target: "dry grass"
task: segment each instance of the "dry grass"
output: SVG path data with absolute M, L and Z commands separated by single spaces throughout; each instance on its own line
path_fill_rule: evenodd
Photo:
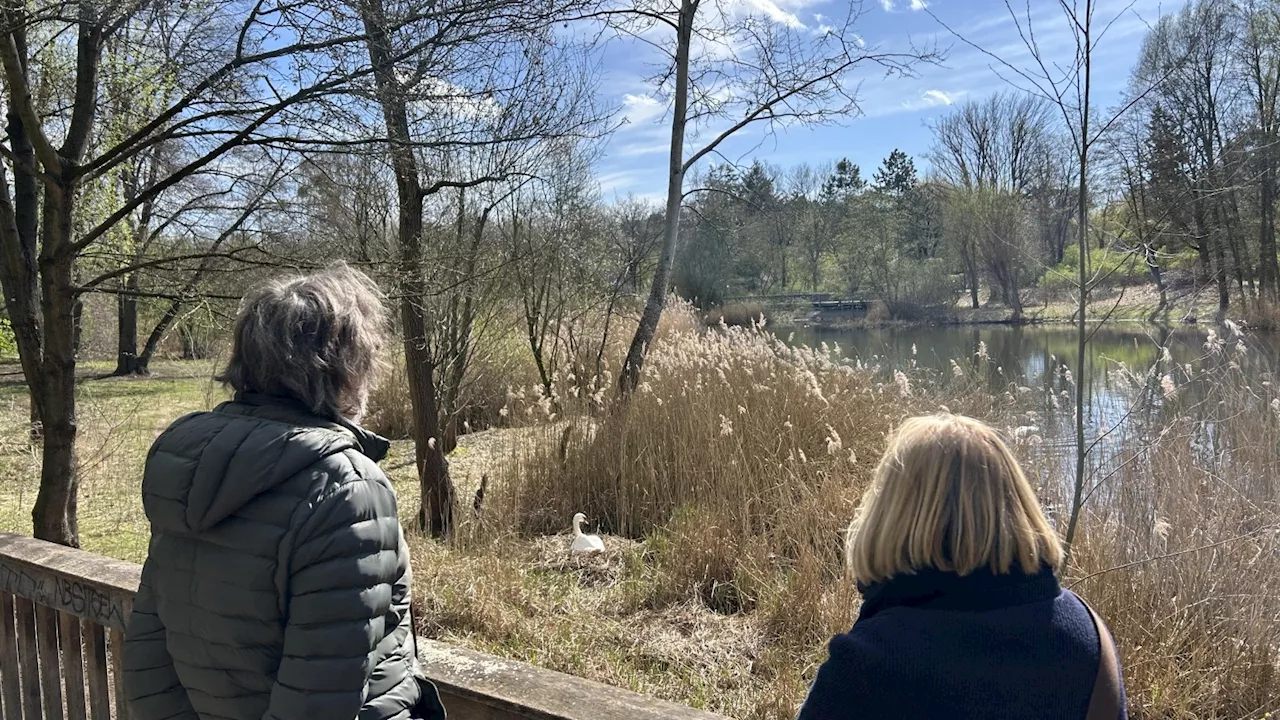
M 704 317 L 705 324 L 709 327 L 724 326 L 748 328 L 764 323 L 769 319 L 765 307 L 759 303 L 743 303 L 739 302 L 726 304 L 707 313 Z
M 1071 424 L 1061 393 L 1072 385 L 1065 371 L 1043 390 L 1013 387 L 994 392 L 976 378 L 993 376 L 983 357 L 956 363 L 953 377 L 930 377 L 918 370 L 890 375 L 846 362 L 835 348 L 795 351 L 767 334 L 733 327 L 699 334 L 676 312 L 662 344 L 654 346 L 637 395 L 623 405 L 605 398 L 573 429 L 566 447 L 560 430 L 544 430 L 540 441 L 512 451 L 488 527 L 529 537 L 561 528 L 575 510 L 599 518 L 608 531 L 643 542 L 646 569 L 661 582 L 633 586 L 633 604 L 659 612 L 693 607 L 747 622 L 759 633 L 755 655 L 766 659 L 738 690 L 758 697 L 753 705 L 723 699 L 710 707 L 737 717 L 789 718 L 802 698 L 826 638 L 850 626 L 859 600 L 840 571 L 841 536 L 891 427 L 906 415 L 945 406 L 1008 428 L 1029 423 Z M 1126 663 L 1132 714 L 1138 718 L 1258 718 L 1280 708 L 1277 650 L 1280 646 L 1280 515 L 1275 478 L 1280 467 L 1280 400 L 1269 381 L 1250 388 L 1233 339 L 1213 343 L 1192 367 L 1117 368 L 1116 385 L 1126 384 L 1134 410 L 1109 429 L 1090 467 L 1091 499 L 1067 579 L 1111 620 Z M 1041 494 L 1060 518 L 1071 470 L 1062 453 L 1044 449 L 1037 434 L 1017 433 L 1016 447 L 1041 480 Z
M 79 392 L 80 462 L 79 514 L 82 544 L 86 549 L 136 562 L 143 560 L 150 531 L 141 508 L 140 480 L 147 449 L 163 429 L 180 416 L 195 409 L 209 407 L 226 398 L 221 387 L 212 382 L 213 364 L 204 362 L 165 362 L 154 365 L 151 378 L 105 378 L 82 381 Z M 31 532 L 30 511 L 39 488 L 40 450 L 29 443 L 27 422 L 29 401 L 25 385 L 17 381 L 17 366 L 11 366 L 15 380 L 0 387 L 0 476 L 0 530 Z M 81 370 L 88 378 L 107 374 L 115 364 L 83 364 Z
M 1183 718 L 1259 718 L 1280 708 L 1280 491 L 1276 479 L 1280 470 L 1280 402 L 1270 378 L 1252 386 L 1240 367 L 1242 347 L 1233 339 L 1215 345 L 1212 334 L 1207 355 L 1193 366 L 1161 368 L 1136 383 L 1153 396 L 1145 415 L 1123 426 L 1114 456 L 1094 475 L 1098 489 L 1085 519 L 1071 574 L 1079 579 L 1074 587 L 1091 600 L 1108 619 L 1121 645 L 1134 713 L 1138 717 Z
M 434 637 L 750 720 L 792 718 L 832 634 L 849 628 L 859 602 L 840 565 L 841 536 L 891 427 L 906 415 L 946 407 L 1004 426 L 1070 424 L 1060 393 L 1071 386 L 1065 375 L 1042 388 L 991 389 L 988 378 L 1000 376 L 983 358 L 958 359 L 954 373 L 936 377 L 911 367 L 903 375 L 848 362 L 838 347 L 794 350 L 767 334 L 740 328 L 705 328 L 694 310 L 677 306 L 663 323 L 638 393 L 624 405 L 613 397 L 613 372 L 589 380 L 569 363 L 549 396 L 532 383 L 503 390 L 500 423 L 528 427 L 466 436 L 451 460 L 466 499 L 480 476 L 490 475 L 490 494 L 478 518 L 465 508 L 463 524 L 448 544 L 412 539 L 419 622 Z M 1280 540 L 1279 536 L 1280 402 L 1276 386 L 1241 371 L 1233 340 L 1213 343 L 1192 367 L 1118 368 L 1112 385 L 1128 387 L 1136 409 L 1109 435 L 1091 468 L 1092 493 L 1068 577 L 1107 616 L 1122 647 L 1133 718 L 1255 719 L 1280 709 Z M 153 380 L 91 381 L 82 386 L 86 456 L 82 525 L 88 549 L 138 561 L 145 551 L 146 529 L 136 495 L 144 451 L 159 430 L 180 413 L 209 406 L 220 393 L 207 382 L 208 368 L 176 365 Z M 13 480 L 0 489 L 0 529 L 27 530 L 36 467 L 24 440 L 25 402 L 20 384 L 0 394 L 0 463 Z M 1020 433 L 1015 450 L 1027 461 L 1055 518 L 1060 516 L 1070 466 L 1035 434 Z M 586 511 L 611 548 L 606 558 L 581 561 L 567 556 L 569 517 Z M 413 507 L 411 447 L 399 441 L 385 465 L 401 492 L 406 515 Z

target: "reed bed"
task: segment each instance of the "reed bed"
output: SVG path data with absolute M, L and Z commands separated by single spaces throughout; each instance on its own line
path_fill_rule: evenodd
M 503 413 L 543 422 L 536 441 L 514 446 L 499 471 L 493 503 L 468 536 L 479 545 L 559 531 L 574 512 L 586 512 L 608 534 L 636 541 L 648 581 L 632 585 L 631 607 L 657 611 L 696 605 L 706 612 L 746 619 L 761 639 L 757 653 L 766 659 L 747 680 L 764 699 L 750 712 L 712 700 L 710 707 L 752 718 L 788 718 L 799 703 L 830 635 L 849 628 L 859 600 L 840 563 L 844 532 L 891 429 L 907 415 L 944 410 L 973 415 L 1004 429 L 1038 481 L 1051 517 L 1064 526 L 1072 472 L 1070 453 L 1046 451 L 1037 424 L 1070 423 L 1071 371 L 1063 366 L 1041 387 L 1001 386 L 983 351 L 956 360 L 947 374 L 910 367 L 894 371 L 846 359 L 839 347 L 795 348 L 760 327 L 701 328 L 695 311 L 677 307 L 651 352 L 635 396 L 618 400 L 607 375 L 586 388 L 570 377 L 562 394 L 513 388 Z M 1280 709 L 1280 509 L 1276 479 L 1280 463 L 1280 395 L 1268 380 L 1252 385 L 1242 369 L 1248 342 L 1233 332 L 1211 336 L 1202 359 L 1181 367 L 1165 359 L 1147 368 L 1114 368 L 1118 385 L 1128 386 L 1130 408 L 1119 420 L 1090 429 L 1099 446 L 1090 457 L 1088 504 L 1064 581 L 1095 604 L 1113 625 L 1127 671 L 1131 714 L 1137 718 L 1260 718 Z

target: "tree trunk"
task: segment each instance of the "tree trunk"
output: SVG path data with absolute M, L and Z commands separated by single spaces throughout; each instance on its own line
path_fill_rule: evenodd
M 426 293 L 422 270 L 423 193 L 409 127 L 406 102 L 395 73 L 382 0 L 369 0 L 358 6 L 367 36 L 366 43 L 373 68 L 378 101 L 382 109 L 390 143 L 389 151 L 396 180 L 399 217 L 398 240 L 400 248 L 399 270 L 401 287 L 401 306 L 407 381 L 409 386 L 416 464 L 420 478 L 421 501 L 418 522 L 422 531 L 434 537 L 444 536 L 452 530 L 455 494 L 443 448 L 434 376 L 435 368 L 429 345 L 428 322 L 424 305 Z
M 1086 313 L 1089 292 L 1088 277 L 1088 183 L 1089 123 L 1091 80 L 1091 22 L 1093 9 L 1091 0 L 1086 0 L 1081 30 L 1083 53 L 1084 73 L 1079 154 L 1079 182 L 1077 195 L 1078 239 L 1079 258 L 1078 265 L 1077 326 L 1075 409 L 1074 423 L 1076 436 L 1074 485 L 1068 523 L 1064 536 L 1065 550 L 1062 567 L 1067 566 L 1085 499 L 1084 493 L 1087 477 L 1086 464 L 1088 453 L 1086 443 L 1086 424 L 1083 387 L 1087 377 L 1086 368 L 1088 339 Z
M 687 117 L 690 48 L 695 9 L 691 0 L 682 0 L 677 31 L 675 94 L 672 115 L 668 184 L 663 244 L 648 299 L 619 376 L 619 389 L 622 394 L 629 394 L 638 385 L 646 355 L 657 330 L 669 291 L 678 241 L 685 169 L 684 164 L 684 139 Z
M 124 291 L 117 296 L 118 335 L 117 342 L 117 365 L 113 374 L 117 376 L 131 375 L 138 372 L 139 362 L 137 343 L 138 302 L 136 295 L 126 293 L 138 290 L 138 281 L 135 273 L 131 273 L 125 278 Z
M 448 462 L 445 456 L 435 392 L 434 374 L 435 368 L 424 340 L 426 333 L 426 319 L 419 302 L 406 297 L 402 302 L 401 310 L 405 336 L 406 377 L 410 394 L 416 466 L 419 472 L 421 501 L 417 519 L 420 530 L 432 537 L 443 537 L 452 530 L 456 495 L 450 476 Z M 413 297 L 421 298 L 421 282 L 409 282 L 404 289 L 407 296 L 414 292 L 420 293 Z
M 3 240 L 0 249 L 0 282 L 3 286 L 6 306 L 14 334 L 24 376 L 27 381 L 30 406 L 30 439 L 33 444 L 43 440 L 43 424 L 41 420 L 42 382 L 40 364 L 43 353 L 43 332 L 37 282 L 38 274 L 37 246 L 39 191 L 36 178 L 21 167 L 35 167 L 36 162 L 33 148 L 24 128 L 19 114 L 11 108 L 8 114 L 8 130 L 12 152 L 16 158 L 13 182 L 14 195 L 11 201 L 6 189 L 0 193 L 0 236 Z M 0 163 L 0 187 L 6 187 L 4 166 Z
M 1150 243 L 1143 243 L 1144 260 L 1150 275 L 1160 295 L 1160 300 L 1157 308 L 1152 314 L 1152 319 L 1164 312 L 1167 306 L 1167 291 L 1163 281 L 1162 272 L 1155 249 Z
M 1225 236 L 1228 242 L 1228 248 L 1231 254 L 1232 270 L 1240 296 L 1241 308 L 1247 308 L 1248 293 L 1246 291 L 1246 279 L 1251 289 L 1253 285 L 1253 272 L 1248 262 L 1247 256 L 1241 252 L 1237 229 L 1240 225 L 1239 220 L 1238 205 L 1235 199 L 1235 191 L 1227 192 L 1227 204 L 1219 208 L 1220 222 L 1225 231 Z
M 137 355 L 134 365 L 134 373 L 138 375 L 149 375 L 149 364 L 158 349 L 159 344 L 171 325 L 175 321 L 182 306 L 182 300 L 174 299 L 150 332 L 141 352 Z
M 1223 244 L 1219 239 L 1215 239 L 1213 243 L 1214 277 L 1218 293 L 1219 305 L 1219 314 L 1224 317 L 1230 305 L 1227 263 Z
M 1271 158 L 1272 149 L 1268 147 L 1264 152 L 1264 166 L 1259 186 L 1260 207 L 1259 242 L 1259 278 L 1260 296 L 1275 303 L 1280 297 L 1280 260 L 1278 260 L 1275 233 L 1275 171 Z
M 77 417 L 75 398 L 77 299 L 73 281 L 74 254 L 68 247 L 71 239 L 74 195 L 71 188 L 62 187 L 57 189 L 47 188 L 43 212 L 44 239 L 39 264 L 43 303 L 44 351 L 41 366 L 43 400 L 40 404 L 44 434 L 41 479 L 40 487 L 32 513 L 34 534 L 37 538 L 75 547 L 79 545 L 76 511 L 78 486 L 76 449 Z

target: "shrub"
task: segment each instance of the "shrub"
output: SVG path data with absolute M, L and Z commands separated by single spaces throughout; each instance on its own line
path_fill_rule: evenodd
M 386 371 L 370 394 L 363 423 L 370 431 L 391 439 L 406 439 L 412 436 L 413 420 L 403 353 L 393 353 L 388 359 Z
M 8 317 L 0 317 L 0 358 L 7 361 L 16 359 L 18 356 L 17 346 L 11 322 Z
M 515 383 L 534 383 L 536 376 L 528 351 L 514 335 L 485 337 L 485 352 L 476 353 L 471 359 L 458 394 L 455 422 L 458 434 L 488 429 L 503 424 L 501 413 L 507 401 L 508 389 Z M 372 431 L 393 439 L 406 439 L 412 436 L 412 409 L 403 353 L 393 350 L 388 357 L 389 368 L 371 392 L 364 423 Z M 435 379 L 440 383 L 445 373 L 438 368 Z
M 1244 312 L 1243 320 L 1247 327 L 1254 330 L 1273 330 L 1280 329 L 1280 305 L 1261 299 L 1255 299 Z
M 887 322 L 892 319 L 892 314 L 887 303 L 881 300 L 875 300 L 869 304 L 867 313 L 865 319 L 866 323 L 880 323 Z
M 764 306 L 758 303 L 730 303 L 708 313 L 705 317 L 704 321 L 707 326 L 712 327 L 723 325 L 733 327 L 749 328 L 763 325 L 767 322 L 767 318 Z
M 1153 282 L 1142 254 L 1114 248 L 1091 248 L 1089 252 L 1089 265 L 1091 274 L 1102 284 L 1108 286 L 1138 285 Z M 1049 292 L 1061 292 L 1075 287 L 1078 280 L 1079 246 L 1072 245 L 1065 248 L 1063 261 L 1048 270 L 1037 280 L 1037 286 Z M 1194 250 L 1172 254 L 1161 254 L 1160 259 L 1162 274 L 1175 276 L 1194 272 L 1199 262 Z M 1172 283 L 1174 277 L 1165 277 L 1166 284 Z

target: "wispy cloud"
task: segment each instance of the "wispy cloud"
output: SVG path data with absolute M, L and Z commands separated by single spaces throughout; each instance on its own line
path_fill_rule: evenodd
M 926 9 L 928 7 L 927 3 L 922 0 L 911 0 L 910 7 L 911 11 L 918 11 Z
M 965 90 L 945 90 L 925 87 L 925 89 L 915 90 L 904 99 L 901 94 L 895 94 L 889 87 L 882 91 L 870 91 L 862 100 L 861 104 L 863 117 L 873 118 L 901 114 L 925 112 L 954 105 L 970 93 Z
M 952 97 L 943 91 L 935 89 L 930 89 L 922 93 L 921 100 L 926 103 L 926 106 L 951 105 L 954 101 Z
M 626 93 L 622 99 L 622 115 L 628 124 L 646 124 L 660 117 L 665 112 L 666 107 L 656 99 L 646 94 L 634 94 Z
M 794 29 L 804 29 L 805 25 L 794 13 L 784 10 L 780 7 L 772 0 L 746 0 L 750 5 L 765 16 L 778 23 Z
M 880 0 L 880 3 L 883 9 L 887 12 L 892 12 L 894 9 L 894 0 Z
M 597 181 L 599 190 L 604 193 L 615 193 L 619 191 L 631 186 L 635 184 L 636 172 L 628 170 L 607 172 L 598 176 Z
M 896 112 L 917 112 L 937 108 L 949 106 L 968 93 L 964 91 L 945 91 L 934 88 L 923 90 L 917 98 L 900 101 Z M 891 108 L 885 108 L 880 115 L 891 114 L 896 110 Z
M 612 154 L 617 157 L 627 158 L 631 158 L 654 154 L 664 153 L 668 152 L 670 148 L 669 141 L 656 140 L 645 144 L 637 143 L 624 143 Z

